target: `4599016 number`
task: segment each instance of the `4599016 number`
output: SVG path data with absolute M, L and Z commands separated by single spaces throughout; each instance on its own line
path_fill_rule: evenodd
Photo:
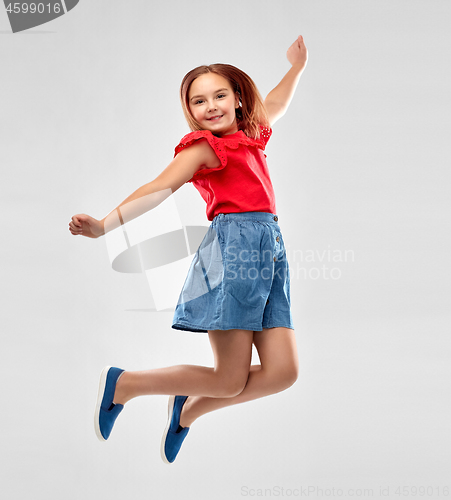
M 19 3 L 9 3 L 6 7 L 7 12 L 16 14 L 23 13 L 48 13 L 52 13 L 52 12 L 57 14 L 61 12 L 61 6 L 60 2 L 54 2 L 45 4 L 43 3 L 29 3 L 31 4 L 17 2 Z
M 439 498 L 446 497 L 450 495 L 450 490 L 448 486 L 439 487 L 429 486 L 398 486 L 393 493 L 398 496 L 411 497 L 419 496 L 418 497 L 433 497 Z

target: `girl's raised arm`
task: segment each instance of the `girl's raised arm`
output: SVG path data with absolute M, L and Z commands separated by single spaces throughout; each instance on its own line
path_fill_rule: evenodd
M 92 238 L 97 238 L 124 223 L 123 217 L 124 213 L 126 221 L 132 220 L 158 205 L 167 198 L 168 194 L 172 194 L 194 175 L 194 173 L 202 167 L 213 168 L 218 166 L 218 159 L 214 151 L 205 139 L 201 139 L 195 144 L 181 151 L 161 173 L 152 181 L 140 187 L 127 198 L 102 220 L 97 220 L 87 214 L 78 214 L 73 216 L 69 226 L 70 232 L 74 235 L 81 235 Z M 117 210 L 118 217 L 109 217 Z M 108 217 L 107 228 L 105 222 Z
M 268 94 L 264 102 L 265 107 L 269 120 L 271 126 L 280 118 L 284 115 L 291 101 L 299 81 L 301 75 L 307 63 L 308 57 L 308 52 L 301 34 L 289 48 L 287 52 L 287 57 L 292 66 L 291 68 L 276 87 Z

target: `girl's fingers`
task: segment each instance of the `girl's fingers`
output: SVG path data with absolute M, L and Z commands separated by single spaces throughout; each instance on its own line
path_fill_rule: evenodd
M 302 35 L 299 35 L 296 40 L 295 40 L 290 48 L 297 49 L 301 49 L 303 42 L 303 40 Z
M 78 227 L 82 227 L 83 223 L 84 222 L 88 224 L 89 224 L 89 216 L 85 216 L 84 214 L 81 216 L 80 215 L 77 217 L 78 216 L 73 216 L 72 219 L 73 224 Z M 82 218 L 84 219 L 80 219 L 80 217 L 84 217 Z
M 75 217 L 73 217 L 71 222 L 69 224 L 69 228 L 73 235 L 74 234 L 78 234 L 82 232 L 82 228 L 83 226 L 81 221 L 80 221 Z

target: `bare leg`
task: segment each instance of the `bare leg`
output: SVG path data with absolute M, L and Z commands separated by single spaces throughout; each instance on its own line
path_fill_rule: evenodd
M 138 396 L 156 394 L 173 395 L 206 396 L 213 398 L 232 397 L 241 392 L 247 382 L 250 366 L 252 350 L 253 332 L 248 330 L 235 330 L 221 331 L 209 331 L 209 338 L 214 340 L 212 344 L 215 358 L 215 368 L 191 365 L 180 365 L 143 371 L 124 372 L 117 384 L 113 403 L 124 404 L 131 399 Z
M 234 397 L 222 398 L 215 398 L 199 396 L 188 397 L 182 409 L 180 423 L 181 427 L 189 427 L 197 418 L 206 413 L 222 408 L 256 399 L 282 391 L 293 384 L 297 378 L 298 370 L 298 357 L 294 330 L 286 328 L 273 328 L 254 333 L 254 342 L 260 357 L 261 365 L 251 365 L 247 383 L 243 391 Z

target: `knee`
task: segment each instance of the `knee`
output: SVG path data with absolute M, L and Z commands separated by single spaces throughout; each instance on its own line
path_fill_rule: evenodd
M 291 368 L 287 376 L 287 381 L 288 387 L 292 386 L 297 380 L 299 375 L 299 367 L 296 365 Z
M 239 395 L 244 389 L 247 383 L 248 378 L 248 374 L 245 376 L 239 376 L 235 375 L 225 376 L 221 377 L 218 386 L 218 397 L 230 398 Z
M 280 373 L 280 382 L 283 388 L 286 389 L 290 387 L 297 381 L 299 374 L 299 367 L 297 362 L 293 362 L 283 367 Z

